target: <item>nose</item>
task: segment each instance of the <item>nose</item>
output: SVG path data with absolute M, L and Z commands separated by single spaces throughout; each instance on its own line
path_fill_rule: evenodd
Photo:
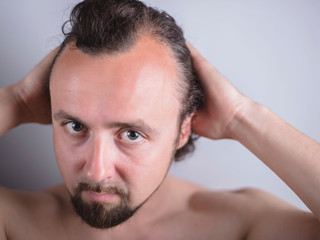
M 93 139 L 92 140 L 88 147 L 88 154 L 85 160 L 84 171 L 86 176 L 88 180 L 95 182 L 99 182 L 106 179 L 110 179 L 114 177 L 116 173 L 115 162 L 115 150 L 111 143 L 107 143 L 107 139 L 102 137 Z

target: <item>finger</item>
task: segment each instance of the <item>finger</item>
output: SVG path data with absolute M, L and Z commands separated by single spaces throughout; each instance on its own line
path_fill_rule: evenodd
M 192 58 L 194 68 L 196 72 L 200 79 L 200 81 L 205 91 L 206 91 L 207 88 L 221 89 L 220 90 L 224 89 L 227 85 L 229 86 L 231 85 L 224 75 L 221 74 L 217 68 L 212 65 L 209 61 L 207 61 L 193 45 L 188 42 L 186 42 L 187 45 L 190 50 Z
M 50 52 L 50 53 L 46 55 L 44 59 L 39 63 L 42 65 L 51 65 L 52 62 L 54 58 L 58 52 L 60 48 L 60 46 L 57 47 Z
M 187 40 L 186 43 L 191 53 L 192 57 L 196 57 L 194 58 L 198 57 L 202 57 L 198 50 L 189 42 Z
M 32 70 L 24 80 L 29 86 L 29 84 L 33 85 L 35 81 L 39 83 L 41 79 L 45 79 L 49 73 L 50 67 L 54 58 L 58 52 L 60 47 L 59 46 L 54 49 L 41 60 Z
M 209 77 L 213 74 L 216 74 L 221 75 L 219 71 L 205 58 L 201 55 L 199 51 L 190 43 L 187 41 L 186 43 L 191 53 L 192 61 L 193 61 L 193 65 L 200 78 L 211 78 Z
M 191 124 L 192 129 L 194 133 L 198 134 L 200 136 L 204 136 L 204 131 L 203 133 L 205 126 L 205 122 L 204 124 L 203 119 L 205 119 L 201 110 L 197 110 L 195 114 L 192 119 Z
M 204 64 L 208 65 L 209 63 L 200 53 L 191 43 L 187 41 L 186 43 L 191 53 L 192 61 L 193 59 L 193 64 L 195 68 L 197 71 L 201 71 L 201 68 L 203 64 Z

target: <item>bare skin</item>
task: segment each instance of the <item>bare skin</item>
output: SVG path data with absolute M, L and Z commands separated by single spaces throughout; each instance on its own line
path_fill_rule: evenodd
M 256 189 L 247 189 L 231 192 L 215 192 L 168 175 L 155 193 L 132 218 L 120 225 L 108 230 L 93 229 L 83 222 L 73 211 L 68 190 L 72 192 L 72 184 L 70 179 L 64 184 L 40 193 L 32 193 L 0 188 L 0 239 L 33 239 L 230 239 L 320 239 L 320 206 L 319 202 L 320 169 L 317 165 L 317 158 L 320 154 L 320 145 L 290 126 L 266 108 L 250 100 L 241 94 L 209 63 L 190 45 L 195 67 L 206 92 L 206 106 L 198 110 L 192 122 L 193 130 L 202 136 L 213 139 L 231 138 L 239 141 L 254 153 L 274 171 L 291 187 L 310 209 L 312 213 L 303 212 L 271 195 Z M 35 107 L 35 102 L 41 102 L 43 97 L 39 88 L 25 87 L 42 82 L 55 52 L 51 52 L 23 81 L 0 90 L 0 110 L 6 114 L 1 114 L 0 132 L 3 134 L 13 127 L 25 122 L 49 122 L 47 104 Z M 96 178 L 105 176 L 106 172 L 99 172 L 91 161 L 86 171 Z M 188 135 L 191 122 L 187 123 L 179 142 L 183 143 Z M 150 52 L 155 49 L 152 42 L 144 41 L 143 48 L 150 47 Z M 101 163 L 97 156 L 94 164 Z M 99 128 L 94 128 L 93 132 L 98 133 Z M 22 89 L 31 89 L 22 93 Z M 160 53 L 156 53 L 157 59 Z
M 184 181 L 169 176 L 158 191 L 138 212 L 135 216 L 121 225 L 107 231 L 97 230 L 93 231 L 73 212 L 65 186 L 61 185 L 42 193 L 33 193 L 1 189 L 1 196 L 6 196 L 1 201 L 2 216 L 7 216 L 3 223 L 4 232 L 1 239 L 24 239 L 26 235 L 31 239 L 161 239 L 272 239 L 276 238 L 285 239 L 317 239 L 319 226 L 317 221 L 311 213 L 305 213 L 270 195 L 261 191 L 253 189 L 246 189 L 233 192 L 214 192 Z M 163 198 L 169 194 L 171 198 Z

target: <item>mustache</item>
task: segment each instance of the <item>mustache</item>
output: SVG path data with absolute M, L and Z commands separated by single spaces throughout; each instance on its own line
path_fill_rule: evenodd
M 125 190 L 116 186 L 104 186 L 98 183 L 90 183 L 80 182 L 77 187 L 76 190 L 77 193 L 80 193 L 84 191 L 89 191 L 99 193 L 113 194 L 117 194 L 121 196 L 125 196 L 126 194 Z

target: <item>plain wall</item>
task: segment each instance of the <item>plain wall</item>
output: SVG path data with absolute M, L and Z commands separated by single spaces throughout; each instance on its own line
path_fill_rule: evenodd
M 320 2 L 316 0 L 292 0 L 288 1 L 266 0 L 255 1 L 251 0 L 147 0 L 149 4 L 170 13 L 184 30 L 186 38 L 236 86 L 240 91 L 254 100 L 267 106 L 291 124 L 316 140 L 320 141 L 320 110 L 319 106 L 320 72 Z M 76 1 L 66 0 L 32 0 L 28 1 L 8 0 L 0 0 L 0 59 L 1 87 L 17 82 L 25 76 L 47 53 L 61 42 L 62 36 L 60 29 Z M 254 187 L 266 190 L 301 208 L 307 209 L 294 193 L 270 170 L 245 148 L 235 141 L 229 140 L 213 141 L 201 138 L 198 142 L 196 152 L 184 162 L 172 164 L 171 174 L 216 190 Z M 35 124 L 26 124 L 12 130 L 0 138 L 0 185 L 11 188 L 30 190 L 41 190 L 63 181 L 56 164 L 53 150 L 52 127 Z

